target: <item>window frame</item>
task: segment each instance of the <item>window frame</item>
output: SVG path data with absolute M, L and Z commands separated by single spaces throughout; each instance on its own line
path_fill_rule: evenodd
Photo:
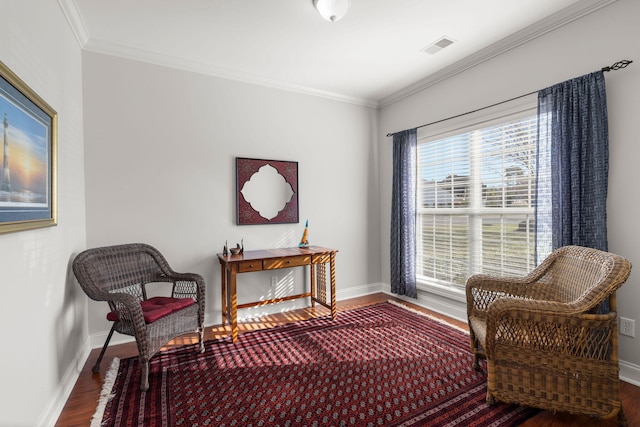
M 427 126 L 418 129 L 418 146 L 428 142 L 462 134 L 518 119 L 537 115 L 537 94 L 530 94 L 507 102 L 497 104 Z M 422 267 L 420 263 L 422 225 L 421 224 L 421 217 L 423 213 L 433 212 L 434 208 L 423 208 L 420 202 L 420 178 L 418 181 L 416 211 L 416 237 L 418 249 L 416 263 L 416 280 L 418 290 L 424 291 L 458 301 L 465 302 L 465 286 L 420 275 Z M 525 207 L 437 208 L 439 214 L 469 215 L 473 211 L 473 215 L 481 220 L 483 212 L 497 215 L 512 214 L 535 215 L 535 206 Z M 471 256 L 471 246 L 468 246 L 469 255 Z M 420 177 L 419 169 L 416 176 Z M 420 167 L 417 160 L 416 167 Z M 419 153 L 419 148 L 415 152 Z

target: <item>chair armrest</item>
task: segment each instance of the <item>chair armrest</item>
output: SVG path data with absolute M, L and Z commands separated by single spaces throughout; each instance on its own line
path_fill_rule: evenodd
M 546 284 L 533 281 L 536 277 L 529 276 L 516 278 L 495 276 L 484 274 L 477 274 L 472 276 L 467 280 L 466 285 L 467 313 L 469 317 L 474 317 L 485 318 L 488 309 L 491 304 L 498 299 L 508 297 L 531 298 L 536 294 L 539 294 L 542 287 L 546 288 Z
M 146 325 L 142 308 L 139 299 L 133 295 L 126 293 L 119 293 L 107 293 L 107 298 L 104 299 L 116 314 L 120 325 L 119 329 L 131 330 L 136 336 L 140 336 L 146 329 Z
M 200 274 L 194 273 L 179 273 L 172 270 L 162 272 L 164 273 L 159 281 L 164 281 L 173 283 L 172 292 L 172 297 L 179 298 L 193 298 L 199 306 L 198 310 L 199 316 L 199 322 L 202 326 L 204 322 L 205 302 L 205 294 L 206 288 L 204 279 Z
M 185 297 L 191 297 L 200 303 L 201 299 L 204 303 L 205 289 L 205 283 L 203 278 L 201 275 L 194 273 L 175 273 L 170 278 L 173 283 L 173 288 L 172 292 L 173 296 L 178 298 Z
M 547 300 L 554 300 L 555 291 L 553 286 L 545 276 L 566 249 L 555 251 L 536 267 L 526 276 L 516 278 L 493 276 L 485 274 L 477 274 L 470 277 L 466 283 L 467 306 L 468 315 L 484 318 L 486 311 L 491 303 L 498 298 L 511 296 Z
M 610 353 L 601 351 L 607 346 L 600 345 L 611 339 L 615 325 L 617 313 L 611 312 L 604 314 L 591 314 L 580 312 L 576 305 L 549 301 L 540 301 L 506 297 L 497 300 L 489 307 L 486 318 L 487 328 L 485 348 L 488 359 L 493 360 L 501 359 L 518 352 L 561 354 L 568 357 L 587 357 L 599 359 L 609 357 Z

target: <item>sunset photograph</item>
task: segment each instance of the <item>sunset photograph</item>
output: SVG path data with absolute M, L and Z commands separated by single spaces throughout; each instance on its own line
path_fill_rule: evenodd
M 47 148 L 48 127 L 24 110 L 23 106 L 17 105 L 3 93 L 0 97 L 0 119 L 3 125 L 2 153 L 2 172 L 0 186 L 0 208 L 33 205 L 37 207 L 46 206 L 47 200 L 48 169 Z

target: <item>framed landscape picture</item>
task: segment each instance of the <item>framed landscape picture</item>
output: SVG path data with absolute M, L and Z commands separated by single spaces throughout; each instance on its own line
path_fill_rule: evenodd
M 0 233 L 12 232 L 56 225 L 57 221 L 56 181 L 57 155 L 57 113 L 4 64 L 0 61 L 0 120 L 2 124 L 0 138 Z

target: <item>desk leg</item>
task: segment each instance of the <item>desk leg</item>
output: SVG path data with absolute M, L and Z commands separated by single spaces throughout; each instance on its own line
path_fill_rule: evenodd
M 224 329 L 227 318 L 227 289 L 227 271 L 226 264 L 221 263 L 221 298 L 222 320 L 221 324 Z
M 229 290 L 230 302 L 230 309 L 232 336 L 232 342 L 236 343 L 238 336 L 237 309 L 237 304 L 236 281 L 236 274 L 235 267 L 232 267 L 232 269 L 230 272 L 230 286 Z
M 336 255 L 334 251 L 330 257 L 330 279 L 331 285 L 330 283 L 331 289 L 331 314 L 333 319 L 336 319 L 337 315 L 336 298 L 336 282 L 335 263 L 335 259 Z
M 312 264 L 310 264 L 310 281 L 311 291 L 310 289 L 311 295 L 311 307 L 315 309 L 316 288 L 316 275 L 315 266 L 312 262 Z

